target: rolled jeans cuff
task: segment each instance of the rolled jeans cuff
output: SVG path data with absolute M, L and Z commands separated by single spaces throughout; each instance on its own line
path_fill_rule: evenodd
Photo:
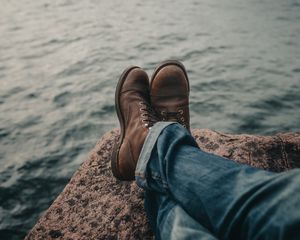
M 151 157 L 151 155 L 153 148 L 154 148 L 158 138 L 162 131 L 168 126 L 172 124 L 176 124 L 176 122 L 157 122 L 149 131 L 149 132 L 146 138 L 139 157 L 136 167 L 135 173 L 135 177 L 137 184 L 141 187 L 145 189 L 149 187 L 148 186 L 146 179 L 147 179 L 147 171 L 146 173 L 148 163 Z

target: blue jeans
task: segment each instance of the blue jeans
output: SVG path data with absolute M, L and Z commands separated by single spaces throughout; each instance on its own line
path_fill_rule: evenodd
M 274 173 L 251 167 L 202 151 L 187 130 L 177 123 L 159 122 L 152 127 L 146 139 L 136 167 L 136 180 L 139 186 L 146 190 L 145 199 L 145 206 L 146 212 L 157 239 L 273 239 L 300 239 L 300 169 L 279 173 Z

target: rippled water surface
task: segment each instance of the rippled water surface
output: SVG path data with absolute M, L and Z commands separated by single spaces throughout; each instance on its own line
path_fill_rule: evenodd
M 132 64 L 142 66 L 149 74 L 161 60 L 172 58 L 182 60 L 188 71 L 191 87 L 191 125 L 195 128 L 209 128 L 220 131 L 239 133 L 271 134 L 284 131 L 299 131 L 300 113 L 300 0 L 252 0 L 248 1 L 228 0 L 221 1 L 201 0 L 164 0 L 146 1 L 130 0 L 126 1 L 66 0 L 11 0 L 1 2 L 0 15 L 0 199 L 0 239 L 21 239 L 59 193 L 102 134 L 118 125 L 114 110 L 114 89 L 120 74 L 125 67 Z

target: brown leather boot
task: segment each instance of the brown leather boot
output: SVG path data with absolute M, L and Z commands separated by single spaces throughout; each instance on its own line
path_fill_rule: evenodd
M 171 121 L 178 122 L 190 131 L 189 104 L 189 83 L 186 71 L 183 65 L 179 61 L 173 60 L 162 62 L 157 68 L 152 75 L 150 87 L 151 103 L 152 107 L 157 114 L 160 121 Z
M 113 175 L 120 180 L 133 180 L 135 176 L 135 170 L 137 161 L 149 128 L 154 124 L 156 120 L 153 112 L 150 106 L 149 85 L 149 80 L 146 72 L 138 67 L 134 66 L 125 70 L 120 77 L 115 94 L 115 103 L 117 115 L 119 120 L 121 129 L 119 141 L 115 145 L 113 150 L 111 164 Z

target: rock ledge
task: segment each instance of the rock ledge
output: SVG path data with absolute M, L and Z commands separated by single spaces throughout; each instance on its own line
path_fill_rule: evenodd
M 75 173 L 62 192 L 24 239 L 67 239 L 154 239 L 143 209 L 143 191 L 133 182 L 122 182 L 115 179 L 112 175 L 110 168 L 110 157 L 112 147 L 119 135 L 119 130 L 115 129 L 105 134 L 99 141 L 87 159 Z M 238 162 L 277 172 L 286 170 L 300 166 L 300 133 L 287 133 L 271 136 L 235 135 L 225 134 L 205 129 L 196 129 L 192 132 L 198 144 L 203 150 L 232 159 Z

